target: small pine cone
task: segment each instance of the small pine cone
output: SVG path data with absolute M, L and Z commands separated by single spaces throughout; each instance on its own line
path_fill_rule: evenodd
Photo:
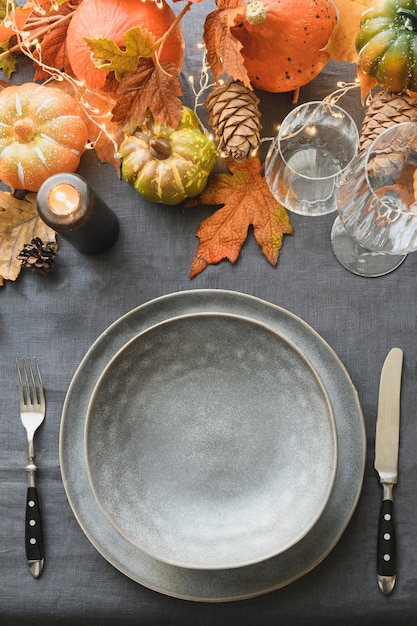
M 387 128 L 398 123 L 410 121 L 417 121 L 417 100 L 405 93 L 395 93 L 383 90 L 376 93 L 366 111 L 365 117 L 362 125 L 361 134 L 359 145 L 360 150 L 366 149 L 379 134 Z
M 216 134 L 219 149 L 232 159 L 238 161 L 248 158 L 252 151 L 258 150 L 260 143 L 260 113 L 258 108 L 259 100 L 252 90 L 239 81 L 233 82 L 215 87 L 206 100 L 206 106 L 210 114 L 209 122 Z
M 17 259 L 21 261 L 23 267 L 29 269 L 34 272 L 46 275 L 47 274 L 54 270 L 54 266 L 58 247 L 55 242 L 47 242 L 45 245 L 39 237 L 34 238 L 32 238 L 31 242 L 25 245 L 21 252 L 18 254 Z

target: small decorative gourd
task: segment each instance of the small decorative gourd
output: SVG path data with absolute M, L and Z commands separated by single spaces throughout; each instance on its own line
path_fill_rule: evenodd
M 19 86 L 6 87 L 0 94 L 0 180 L 13 189 L 24 189 L 30 191 L 37 191 L 41 185 L 49 176 L 61 172 L 74 172 L 79 164 L 80 158 L 86 147 L 88 136 L 87 128 L 80 114 L 79 107 L 75 99 L 60 89 L 32 83 L 25 83 Z
M 172 205 L 178 204 L 185 199 L 197 196 L 206 186 L 208 177 L 216 162 L 216 147 L 213 141 L 200 131 L 197 116 L 188 107 L 183 107 L 181 119 L 177 129 L 155 123 L 153 118 L 149 113 L 143 128 L 124 139 L 119 150 L 122 160 L 122 172 L 125 180 L 145 198 L 154 202 Z
M 363 72 L 375 78 L 382 87 L 390 91 L 398 93 L 406 89 L 417 91 L 417 0 L 382 0 L 377 6 L 364 12 L 361 19 L 360 28 L 356 40 L 356 45 L 359 55 L 359 61 L 358 65 Z
M 333 0 L 250 0 L 247 5 L 245 19 L 231 28 L 232 35 L 239 40 L 243 46 L 241 52 L 251 83 L 255 87 L 268 92 L 285 92 L 294 90 L 306 84 L 318 75 L 330 59 L 330 55 L 324 49 L 337 23 L 337 10 Z

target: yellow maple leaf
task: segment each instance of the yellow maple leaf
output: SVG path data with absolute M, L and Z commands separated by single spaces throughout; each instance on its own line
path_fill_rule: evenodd
M 336 0 L 336 4 L 339 12 L 339 20 L 327 44 L 324 49 L 334 61 L 341 62 L 346 61 L 352 63 L 357 63 L 358 59 L 355 42 L 357 33 L 359 29 L 361 17 L 365 10 L 378 4 L 378 0 Z
M 38 237 L 45 243 L 56 240 L 56 233 L 41 220 L 36 209 L 36 194 L 27 194 L 25 200 L 16 199 L 10 192 L 0 191 L 0 286 L 4 280 L 16 280 L 21 270 L 21 263 L 16 256 L 21 252 L 25 245 L 30 242 L 32 238 Z
M 90 39 L 85 37 L 86 42 L 88 43 L 92 50 L 96 59 L 102 59 L 103 63 L 97 63 L 97 68 L 109 71 L 114 70 L 116 78 L 120 80 L 126 72 L 136 68 L 140 57 L 149 58 L 154 54 L 157 48 L 156 43 L 156 38 L 151 32 L 144 30 L 137 26 L 127 31 L 124 36 L 125 49 L 120 48 L 113 40 L 105 38 Z

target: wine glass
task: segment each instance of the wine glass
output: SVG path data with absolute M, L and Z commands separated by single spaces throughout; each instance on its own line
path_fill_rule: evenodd
M 357 153 L 359 138 L 357 126 L 349 114 L 337 105 L 324 101 L 313 101 L 298 106 L 285 117 L 270 147 L 265 160 L 265 179 L 274 197 L 289 210 L 302 215 L 317 216 L 326 214 L 336 210 L 336 200 L 338 185 L 342 173 Z
M 374 277 L 385 275 L 398 267 L 410 252 L 417 250 L 417 122 L 404 122 L 390 127 L 379 134 L 370 145 L 357 156 L 342 177 L 337 200 L 339 215 L 332 228 L 331 241 L 334 253 L 339 262 L 347 269 L 357 275 Z

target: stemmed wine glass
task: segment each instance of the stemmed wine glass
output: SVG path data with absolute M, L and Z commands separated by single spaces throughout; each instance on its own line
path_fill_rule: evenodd
M 292 110 L 284 119 L 270 147 L 265 160 L 265 179 L 274 197 L 289 210 L 303 215 L 316 216 L 323 215 L 336 210 L 336 196 L 341 175 L 357 153 L 359 138 L 357 126 L 349 114 L 337 105 L 324 101 L 313 101 L 301 105 Z
M 417 251 L 417 122 L 404 122 L 390 127 L 377 136 L 368 148 L 359 153 L 350 166 L 343 174 L 339 187 L 337 202 L 339 215 L 334 223 L 331 234 L 331 241 L 334 253 L 339 262 L 347 269 L 357 275 L 374 277 L 384 275 L 392 271 L 400 265 L 409 252 Z

